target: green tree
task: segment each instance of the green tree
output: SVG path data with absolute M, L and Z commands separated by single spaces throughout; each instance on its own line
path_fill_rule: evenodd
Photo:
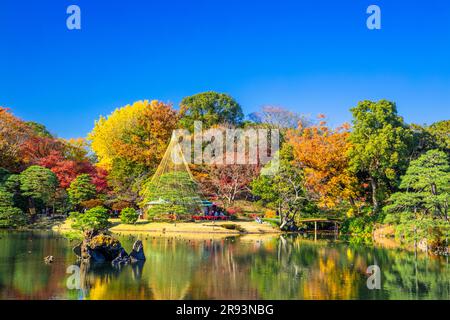
M 444 152 L 437 150 L 431 150 L 426 153 L 415 160 L 411 161 L 410 165 L 402 179 L 400 186 L 401 191 L 393 194 L 390 199 L 391 204 L 386 207 L 388 211 L 398 211 L 414 213 L 420 213 L 443 219 L 448 220 L 448 205 L 450 198 L 450 167 L 447 156 Z
M 350 150 L 350 166 L 353 172 L 364 178 L 368 179 L 371 188 L 373 209 L 375 213 L 379 210 L 380 202 L 384 199 L 388 190 L 394 188 L 398 182 L 398 178 L 406 167 L 411 150 L 412 136 L 411 130 L 404 125 L 403 118 L 397 114 L 396 105 L 390 101 L 384 100 L 375 102 L 365 101 L 359 102 L 357 106 L 351 109 L 353 117 L 353 131 L 351 132 L 350 139 L 352 146 Z
M 95 198 L 97 193 L 96 190 L 96 186 L 92 182 L 91 176 L 88 174 L 82 174 L 77 176 L 77 178 L 71 182 L 70 186 L 67 190 L 70 201 L 73 205 L 80 206 L 81 202 L 93 199 Z
M 7 192 L 4 188 L 0 186 L 0 228 L 12 228 L 21 226 L 25 225 L 27 221 L 26 216 L 23 211 L 18 208 L 14 207 L 13 194 Z
M 12 193 L 13 197 L 14 206 L 19 208 L 23 211 L 25 212 L 29 209 L 28 206 L 29 201 L 28 201 L 27 197 L 23 195 L 20 186 L 20 174 L 10 174 L 4 181 L 3 185 L 7 192 Z
M 9 171 L 5 169 L 0 167 L 0 185 L 2 185 L 10 175 L 11 173 Z
M 140 198 L 139 193 L 144 183 L 150 175 L 151 170 L 143 164 L 132 162 L 122 158 L 116 158 L 112 160 L 112 167 L 108 175 L 108 184 L 112 189 L 117 200 L 124 201 L 135 204 L 139 204 Z
M 122 210 L 120 216 L 121 222 L 125 224 L 135 224 L 137 221 L 139 217 L 139 213 L 133 208 L 126 208 Z
M 261 175 L 251 183 L 252 192 L 255 196 L 259 197 L 262 204 L 278 211 L 281 223 L 280 228 L 283 229 L 289 224 L 295 223 L 295 217 L 309 204 L 304 184 L 304 177 L 303 172 L 300 168 L 293 164 L 293 151 L 291 145 L 285 144 L 279 153 L 279 162 L 280 160 L 279 170 L 273 175 Z M 269 162 L 266 167 L 272 165 Z
M 240 125 L 244 116 L 240 105 L 229 95 L 223 93 L 211 92 L 206 92 L 183 98 L 180 105 L 180 112 L 181 116 L 180 123 L 183 127 L 193 132 L 194 128 L 194 121 L 202 121 L 204 130 L 214 125 L 221 124 L 227 124 Z
M 109 218 L 108 210 L 103 207 L 99 206 L 91 209 L 83 213 L 78 212 L 74 212 L 70 213 L 70 218 L 72 221 L 72 228 L 83 231 L 91 230 L 95 231 L 99 231 L 104 230 L 108 228 L 110 224 L 108 220 Z
M 401 214 L 396 219 L 392 217 L 387 217 L 387 219 L 393 220 L 399 224 L 404 225 L 402 231 L 406 234 L 413 236 L 418 240 L 422 237 L 430 238 L 435 233 L 447 233 L 449 225 L 448 208 L 450 200 L 450 166 L 447 156 L 444 152 L 437 150 L 431 150 L 416 159 L 412 161 L 401 181 L 400 187 L 401 191 L 393 194 L 390 198 L 390 204 L 385 207 L 386 212 L 397 213 Z
M 198 195 L 199 190 L 197 184 L 191 178 L 187 172 L 172 171 L 163 174 L 156 180 L 151 179 L 147 181 L 141 193 L 143 198 L 142 207 L 147 208 L 147 214 L 151 217 L 163 217 L 168 215 L 173 215 L 180 218 L 190 218 L 192 214 L 198 213 L 200 206 L 200 199 Z
M 440 150 L 448 152 L 450 152 L 450 120 L 445 120 L 437 122 L 436 122 L 431 125 L 427 127 L 427 131 L 435 138 L 437 146 L 438 146 Z
M 36 206 L 35 201 L 37 200 L 42 202 L 45 207 L 51 205 L 58 185 L 58 181 L 56 175 L 49 169 L 39 166 L 31 166 L 21 173 L 19 178 L 20 182 L 20 188 L 22 195 L 27 197 L 29 202 L 29 211 L 33 217 L 36 212 Z
M 37 136 L 47 138 L 53 138 L 53 136 L 47 129 L 44 125 L 36 122 L 30 121 L 25 122 L 25 123 Z
M 410 127 L 413 133 L 413 146 L 412 159 L 415 159 L 429 150 L 438 148 L 436 137 L 435 137 L 429 132 L 428 127 L 416 124 L 411 124 Z
M 20 174 L 13 174 L 4 168 L 0 168 L 0 187 L 4 188 L 6 192 L 13 194 L 13 199 L 14 207 L 17 207 L 24 211 L 27 211 L 27 205 L 28 203 L 26 198 L 21 194 L 20 187 Z
M 416 124 L 413 124 L 410 126 L 413 132 L 414 136 L 414 143 L 413 158 L 417 158 L 421 155 L 429 150 L 438 149 L 447 153 L 450 153 L 450 120 L 445 120 L 434 123 L 429 126 L 424 126 Z

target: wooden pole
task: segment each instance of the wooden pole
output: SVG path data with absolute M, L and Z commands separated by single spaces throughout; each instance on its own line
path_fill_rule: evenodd
M 314 239 L 316 242 L 317 238 L 317 221 L 314 222 L 315 228 L 315 230 L 314 235 L 315 235 Z
M 338 229 L 338 225 L 335 221 L 334 223 L 335 227 L 335 239 L 337 239 L 338 235 L 338 231 L 339 233 Z

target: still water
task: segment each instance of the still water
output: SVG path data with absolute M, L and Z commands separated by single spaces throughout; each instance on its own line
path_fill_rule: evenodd
M 251 236 L 204 239 L 175 236 L 146 235 L 124 236 L 119 237 L 124 247 L 129 250 L 137 237 L 143 241 L 147 261 L 140 265 L 129 265 L 118 269 L 107 265 L 93 266 L 79 265 L 71 248 L 76 244 L 52 232 L 0 232 L 0 299 L 450 299 L 450 267 L 448 258 L 439 258 L 393 249 L 386 249 L 363 245 L 354 245 L 341 241 L 322 239 L 316 241 L 297 236 Z M 380 271 L 381 289 L 368 290 L 366 269 L 370 265 L 379 265 Z M 49 255 L 56 257 L 54 263 L 45 265 L 43 258 Z

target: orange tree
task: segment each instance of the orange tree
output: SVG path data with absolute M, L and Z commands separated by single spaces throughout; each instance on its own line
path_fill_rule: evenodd
M 32 134 L 32 130 L 22 121 L 14 116 L 7 108 L 0 107 L 0 166 L 8 170 L 16 172 L 23 168 L 23 161 L 22 152 L 26 142 Z
M 357 187 L 357 178 L 349 171 L 349 163 L 348 152 L 350 148 L 349 135 L 349 125 L 345 124 L 335 129 L 329 128 L 324 120 L 323 120 L 316 125 L 291 131 L 288 136 L 288 142 L 293 146 L 295 162 L 303 169 L 305 177 L 305 185 L 312 198 L 316 200 L 319 207 L 331 209 L 347 201 L 354 205 L 358 196 Z

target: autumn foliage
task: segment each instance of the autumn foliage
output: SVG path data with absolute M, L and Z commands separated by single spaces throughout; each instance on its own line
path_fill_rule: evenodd
M 91 146 L 93 150 L 99 158 L 99 166 L 108 170 L 112 169 L 113 163 L 115 159 L 124 159 L 130 162 L 140 163 L 149 166 L 156 166 L 161 158 L 170 139 L 172 132 L 176 127 L 178 120 L 178 116 L 175 110 L 169 105 L 156 100 L 150 101 L 139 101 L 116 110 L 106 118 L 102 117 L 97 121 L 93 130 L 88 137 L 91 142 Z
M 200 182 L 203 193 L 224 200 L 224 205 L 229 206 L 237 199 L 247 196 L 251 193 L 250 184 L 259 174 L 261 166 L 252 164 L 230 164 L 226 165 L 222 164 L 214 164 L 212 165 L 203 166 L 200 168 L 195 168 L 194 172 L 196 179 Z
M 22 154 L 28 141 L 32 135 L 31 129 L 27 127 L 25 123 L 16 117 L 6 108 L 0 107 L 0 162 L 2 167 L 11 171 L 18 171 L 24 167 Z
M 297 130 L 290 132 L 289 137 L 289 143 L 293 145 L 295 161 L 303 168 L 305 176 L 305 183 L 308 190 L 317 199 L 319 207 L 332 208 L 338 205 L 344 201 L 354 202 L 357 197 L 357 180 L 348 169 L 349 158 L 348 157 L 348 152 L 350 148 L 349 135 L 349 125 L 345 124 L 335 129 L 329 128 L 324 120 L 324 116 L 320 116 L 321 121 L 316 125 L 305 128 L 301 127 Z
M 38 165 L 49 169 L 58 177 L 59 187 L 67 189 L 72 181 L 79 175 L 84 173 L 90 175 L 94 184 L 95 184 L 98 192 L 103 192 L 107 190 L 106 171 L 95 166 L 91 162 L 88 158 L 88 151 L 86 141 L 82 138 L 66 140 L 54 137 L 50 133 L 42 134 L 42 130 L 46 130 L 44 126 L 34 123 L 27 123 L 16 117 L 8 110 L 8 109 L 0 107 L 0 162 L 2 167 L 13 172 L 18 172 L 31 165 Z
M 434 220 L 437 211 L 441 211 L 442 220 L 448 221 L 448 193 L 445 188 L 443 195 L 436 193 L 436 182 L 446 186 L 448 169 L 445 159 L 449 146 L 448 132 L 449 121 L 443 121 L 427 126 L 407 125 L 398 114 L 395 103 L 386 100 L 374 101 L 362 101 L 352 109 L 352 128 L 347 124 L 337 127 L 330 127 L 322 114 L 316 122 L 282 108 L 267 106 L 244 121 L 241 107 L 233 98 L 225 94 L 208 92 L 183 98 L 179 112 L 170 104 L 155 100 L 143 100 L 118 108 L 106 117 L 101 116 L 87 138 L 63 139 L 53 136 L 42 124 L 22 121 L 5 108 L 0 107 L 0 190 L 3 194 L 3 208 L 16 208 L 23 212 L 69 212 L 71 207 L 92 208 L 103 205 L 115 211 L 158 203 L 166 206 L 152 206 L 153 217 L 170 212 L 188 216 L 199 209 L 197 203 L 188 210 L 178 204 L 181 195 L 185 204 L 196 198 L 213 200 L 224 206 L 231 215 L 239 212 L 235 200 L 251 200 L 268 209 L 264 217 L 279 219 L 282 230 L 295 230 L 295 220 L 308 215 L 342 216 L 344 211 L 353 222 L 347 224 L 348 232 L 372 230 L 359 227 L 366 224 L 365 216 L 371 219 L 384 207 L 398 210 L 411 210 L 400 214 L 415 214 L 416 206 L 409 208 L 413 200 L 434 204 L 428 218 Z M 188 165 L 194 177 L 177 174 L 173 168 L 164 173 L 167 189 L 151 181 L 165 153 L 175 129 L 184 128 L 192 132 L 195 121 L 203 121 L 203 128 L 251 130 L 271 128 L 279 131 L 279 150 L 270 150 L 274 158 L 269 164 L 218 163 L 209 165 L 206 161 Z M 432 194 L 424 194 L 419 185 L 414 191 L 403 176 L 408 173 L 413 178 L 422 171 L 435 168 L 428 165 L 437 156 L 442 168 L 431 185 Z M 237 148 L 218 153 L 228 160 L 243 156 L 250 161 L 250 151 Z M 205 157 L 213 149 L 208 140 L 204 138 L 202 145 Z M 420 164 L 413 160 L 433 150 Z M 277 158 L 276 173 L 268 170 Z M 255 146 L 259 141 L 249 139 L 248 145 Z M 429 180 L 431 174 L 422 177 Z M 395 217 L 398 224 L 404 223 Z

